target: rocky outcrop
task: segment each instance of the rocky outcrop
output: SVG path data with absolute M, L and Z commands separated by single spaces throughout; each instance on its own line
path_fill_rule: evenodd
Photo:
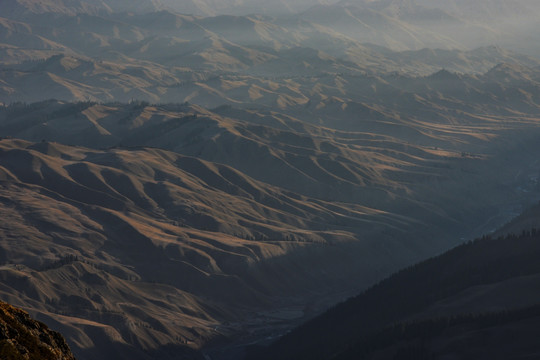
M 6 360 L 17 360 L 21 359 L 28 360 L 74 360 L 75 358 L 62 335 L 57 332 L 51 330 L 44 324 L 31 318 L 29 314 L 4 302 L 0 302 L 0 358 Z

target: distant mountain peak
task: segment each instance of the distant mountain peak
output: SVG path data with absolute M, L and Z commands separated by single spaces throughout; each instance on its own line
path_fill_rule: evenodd
M 488 78 L 497 81 L 505 82 L 514 81 L 530 81 L 535 71 L 529 68 L 522 65 L 505 62 L 497 64 L 484 75 Z
M 428 79 L 439 80 L 445 80 L 443 81 L 452 80 L 460 80 L 461 78 L 457 73 L 449 71 L 444 68 L 440 70 L 427 77 Z

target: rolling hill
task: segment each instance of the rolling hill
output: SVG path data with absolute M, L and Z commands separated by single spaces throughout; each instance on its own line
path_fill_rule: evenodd
M 304 316 L 303 307 L 313 293 L 323 297 L 349 288 L 350 281 L 341 277 L 342 272 L 358 272 L 369 278 L 406 258 L 390 259 L 377 242 L 357 241 L 356 227 L 374 231 L 385 228 L 390 231 L 406 219 L 351 203 L 331 203 L 294 194 L 256 181 L 227 166 L 152 148 L 95 150 L 45 142 L 38 143 L 4 139 L 1 144 L 1 247 L 2 298 L 26 309 L 39 319 L 64 333 L 78 358 L 100 357 L 181 358 L 213 339 L 285 326 Z M 293 318 L 267 315 L 270 310 L 294 312 Z M 400 252 L 408 251 L 410 257 L 418 256 L 404 244 L 396 244 Z M 364 253 L 366 261 L 359 263 L 355 261 L 357 253 Z M 314 307 L 325 306 L 326 300 Z
M 470 191 L 471 186 L 482 186 L 487 190 L 474 193 L 475 200 L 487 209 L 493 206 L 486 217 L 495 216 L 506 199 L 529 199 L 531 194 L 516 192 L 518 187 L 535 190 L 528 177 L 537 175 L 536 121 L 533 116 L 516 115 L 501 123 L 497 115 L 476 115 L 474 109 L 458 112 L 450 107 L 443 116 L 440 106 L 438 117 L 426 123 L 415 117 L 408 119 L 353 103 L 328 102 L 326 107 L 316 111 L 337 128 L 340 119 L 355 116 L 357 122 L 343 123 L 344 131 L 313 125 L 278 112 L 250 111 L 224 107 L 211 111 L 195 105 L 153 105 L 142 103 L 101 105 L 90 103 L 68 104 L 50 101 L 28 105 L 15 105 L 3 108 L 0 114 L 0 130 L 3 134 L 36 142 L 44 140 L 96 148 L 120 146 L 148 146 L 171 150 L 186 155 L 229 165 L 260 181 L 307 196 L 321 199 L 355 203 L 394 214 L 404 208 L 415 208 L 414 216 L 423 220 L 433 219 L 451 229 L 454 221 L 474 217 L 475 211 L 465 206 L 448 206 L 446 193 Z M 503 173 L 493 172 L 503 164 L 509 169 Z M 428 108 L 422 118 L 436 112 Z M 366 113 L 358 119 L 361 111 Z

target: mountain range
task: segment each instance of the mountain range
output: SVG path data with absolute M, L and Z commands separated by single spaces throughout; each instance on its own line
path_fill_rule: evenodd
M 175 2 L 177 6 L 168 9 L 153 1 L 132 2 L 128 9 L 122 1 L 72 1 L 68 4 L 56 0 L 40 1 L 9 0 L 2 3 L 0 8 L 4 20 L 12 20 L 29 27 L 38 26 L 38 36 L 47 37 L 48 28 L 56 28 L 55 34 L 61 38 L 67 35 L 61 30 L 71 27 L 70 37 L 82 32 L 86 34 L 86 41 L 101 40 L 111 27 L 116 28 L 116 39 L 125 41 L 134 35 L 139 37 L 148 31 L 183 38 L 199 31 L 209 30 L 216 35 L 224 34 L 229 40 L 240 45 L 248 39 L 252 40 L 251 45 L 262 45 L 252 41 L 258 36 L 267 40 L 266 44 L 272 44 L 280 47 L 292 41 L 305 43 L 306 37 L 315 37 L 312 41 L 320 46 L 325 42 L 320 33 L 339 41 L 370 43 L 389 46 L 395 50 L 413 50 L 432 45 L 445 48 L 459 48 L 492 45 L 510 45 L 515 36 L 522 35 L 519 31 L 525 31 L 540 9 L 535 1 L 509 1 L 478 0 L 473 2 L 450 2 L 392 1 L 381 0 L 370 2 L 340 2 L 336 4 L 318 4 L 288 16 L 264 16 L 263 6 L 254 5 L 260 12 L 227 13 L 218 9 L 229 6 L 222 1 L 202 6 L 215 9 L 210 13 L 195 13 L 181 9 L 190 2 Z M 526 38 L 519 42 L 524 45 L 532 45 L 533 41 Z M 162 22 L 155 23 L 156 15 L 160 15 Z M 513 24 L 513 28 L 501 27 L 506 23 Z M 278 37 L 283 32 L 287 33 L 287 37 Z M 236 6 L 242 7 L 241 2 L 235 1 Z M 72 19 L 78 19 L 74 28 Z M 250 23 L 257 26 L 244 27 Z
M 453 72 L 480 75 L 503 63 L 529 68 L 537 73 L 540 63 L 536 58 L 485 44 L 525 44 L 534 56 L 534 41 L 516 41 L 507 30 L 504 36 L 491 29 L 479 29 L 460 23 L 455 26 L 467 34 L 463 36 L 470 44 L 396 18 L 388 9 L 398 6 L 393 2 L 344 3 L 314 6 L 307 11 L 286 17 L 255 15 L 238 16 L 224 15 L 209 17 L 182 14 L 165 10 L 156 11 L 118 12 L 113 4 L 82 2 L 78 5 L 14 0 L 0 3 L 0 46 L 0 102 L 7 104 L 18 101 L 29 102 L 44 100 L 40 87 L 47 86 L 49 98 L 72 101 L 98 101 L 102 102 L 139 100 L 160 103 L 188 101 L 211 107 L 227 104 L 246 107 L 267 106 L 283 108 L 290 104 L 301 104 L 333 96 L 342 97 L 344 90 L 351 97 L 358 89 L 328 89 L 324 78 L 340 75 L 352 78 L 365 75 L 378 77 L 384 74 L 398 73 L 414 77 L 431 75 L 443 69 Z M 491 40 L 473 40 L 487 31 Z M 89 11 L 94 6 L 102 6 L 110 11 Z M 362 77 L 353 83 L 363 82 Z
M 406 225 L 407 219 L 351 203 L 331 203 L 280 190 L 252 179 L 229 167 L 157 149 L 114 149 L 103 151 L 44 142 L 36 143 L 5 139 L 1 143 L 2 184 L 1 209 L 3 220 L 1 242 L 2 298 L 25 308 L 37 318 L 65 334 L 78 357 L 182 358 L 190 354 L 188 347 L 200 347 L 211 339 L 289 326 L 291 320 L 303 318 L 308 294 L 329 294 L 351 287 L 351 281 L 340 277 L 345 271 L 376 275 L 406 258 L 390 260 L 377 242 L 356 242 L 356 228 L 374 232 L 386 227 L 389 234 Z M 395 245 L 414 257 L 419 256 L 402 242 Z M 317 310 L 331 299 L 310 305 Z M 360 263 L 355 261 L 360 251 L 367 259 Z
M 403 266 L 441 251 L 460 239 L 491 230 L 538 197 L 538 159 L 535 122 L 528 116 L 515 114 L 500 125 L 496 117 L 469 116 L 467 121 L 419 123 L 387 118 L 385 127 L 372 120 L 371 131 L 353 132 L 318 126 L 279 113 L 267 114 L 227 107 L 210 110 L 191 104 L 153 105 L 141 102 L 126 104 L 67 103 L 48 101 L 32 104 L 11 104 L 0 112 L 2 194 L 2 297 L 64 333 L 78 357 L 167 357 L 172 346 L 180 357 L 191 353 L 188 347 L 199 347 L 221 338 L 277 333 L 323 309 L 336 300 Z M 429 81 L 460 78 L 442 72 Z M 469 194 L 456 202 L 453 193 Z M 414 145 L 408 141 L 414 133 L 418 137 Z
M 0 285 L 0 297 L 64 334 L 78 359 L 239 359 L 247 346 L 256 344 L 251 357 L 261 356 L 256 347 L 283 338 L 261 351 L 274 358 L 349 358 L 368 353 L 383 357 L 446 354 L 438 344 L 457 344 L 451 333 L 464 326 L 476 342 L 480 321 L 498 321 L 497 335 L 526 321 L 536 310 L 535 293 L 525 290 L 538 277 L 527 253 L 536 254 L 536 231 L 508 238 L 534 227 L 538 207 L 522 212 L 540 200 L 539 176 L 540 44 L 537 34 L 538 3 L 530 0 L 425 1 L 421 0 L 292 1 L 144 0 L 8 0 L 0 2 Z M 499 295 L 511 288 L 523 294 L 503 309 L 513 315 L 501 320 Z M 476 263 L 483 274 L 492 271 L 499 276 L 468 283 L 461 274 Z M 394 272 L 455 247 L 453 251 L 382 280 Z M 425 347 L 423 334 L 431 322 L 438 330 Z M 351 296 L 356 296 L 320 319 L 313 317 Z M 500 259 L 510 275 L 505 277 L 493 267 Z M 509 267 L 520 262 L 528 273 L 511 273 Z M 457 246 L 487 233 L 492 239 Z M 327 333 L 324 324 L 331 324 L 336 337 Z M 469 309 L 481 319 L 465 316 Z M 367 332 L 363 315 L 372 323 Z

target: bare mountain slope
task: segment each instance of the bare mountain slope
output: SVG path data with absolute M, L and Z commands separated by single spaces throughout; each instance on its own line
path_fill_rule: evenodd
M 3 219 L 0 244 L 2 251 L 0 272 L 3 298 L 28 310 L 64 333 L 78 357 L 181 357 L 192 352 L 182 347 L 198 347 L 217 337 L 269 326 L 282 326 L 280 317 L 269 322 L 265 315 L 253 313 L 297 305 L 294 318 L 287 318 L 285 325 L 303 314 L 302 307 L 312 293 L 328 294 L 348 288 L 350 282 L 340 276 L 346 271 L 372 277 L 394 263 L 377 242 L 359 241 L 353 229 L 369 223 L 390 230 L 405 219 L 353 204 L 329 203 L 292 194 L 260 183 L 228 167 L 156 149 L 98 151 L 50 143 L 31 143 L 19 140 L 1 140 L 1 208 Z M 395 244 L 397 252 L 409 252 L 398 261 L 417 256 L 404 245 Z M 360 263 L 355 261 L 357 253 L 363 253 L 367 260 Z M 168 348 L 178 348 L 175 355 L 168 353 Z M 252 320 L 246 326 L 245 319 L 249 316 Z
M 355 203 L 394 214 L 406 209 L 413 217 L 433 227 L 434 222 L 450 229 L 454 228 L 453 221 L 472 220 L 479 214 L 464 203 L 456 207 L 449 201 L 452 193 L 466 191 L 475 195 L 466 201 L 471 207 L 482 205 L 486 219 L 499 213 L 499 205 L 512 198 L 528 199 L 526 193 L 515 194 L 517 188 L 529 189 L 531 185 L 525 174 L 535 171 L 537 121 L 533 115 L 515 114 L 512 107 L 503 107 L 508 113 L 507 121 L 501 122 L 498 114 L 479 113 L 490 106 L 479 104 L 457 111 L 453 109 L 461 100 L 435 99 L 442 104 L 436 107 L 417 97 L 411 99 L 413 103 L 401 102 L 406 97 L 394 97 L 397 109 L 415 108 L 409 119 L 404 111 L 399 117 L 396 112 L 352 102 L 328 101 L 314 113 L 350 131 L 340 131 L 306 123 L 281 113 L 221 107 L 212 111 L 194 105 L 152 105 L 141 103 L 104 105 L 89 103 L 67 104 L 53 101 L 27 105 L 15 105 L 3 108 L 0 114 L 0 128 L 3 134 L 35 141 L 47 140 L 99 148 L 115 146 L 149 146 L 172 150 L 183 154 L 230 165 L 256 179 L 309 197 Z M 417 84 L 427 87 L 437 85 L 439 77 L 455 78 L 458 85 L 468 84 L 455 75 L 442 73 Z M 508 171 L 500 173 L 494 170 L 503 164 L 508 167 Z M 304 107 L 304 116 L 313 110 Z M 484 191 L 470 190 L 477 187 L 483 187 Z M 531 99 L 523 95 L 529 105 Z
M 199 347 L 222 336 L 253 336 L 278 332 L 331 302 L 343 291 L 360 288 L 392 270 L 445 248 L 457 233 L 450 230 L 458 222 L 475 226 L 495 212 L 494 218 L 509 216 L 506 207 L 497 210 L 499 200 L 507 207 L 506 197 L 520 195 L 512 190 L 517 182 L 524 186 L 520 175 L 514 176 L 513 170 L 538 171 L 531 159 L 522 157 L 522 148 L 505 145 L 508 185 L 501 186 L 500 155 L 494 161 L 438 150 L 410 146 L 385 158 L 373 152 L 346 166 L 355 171 L 363 171 L 370 183 L 352 185 L 372 196 L 349 196 L 349 202 L 324 201 L 325 196 L 306 196 L 265 184 L 229 167 L 155 148 L 115 148 L 100 150 L 68 146 L 55 143 L 4 139 L 0 142 L 1 190 L 1 256 L 2 296 L 64 332 L 78 357 L 166 357 L 170 348 L 179 356 L 197 355 L 187 348 Z M 275 159 L 289 164 L 291 157 L 317 151 L 320 164 L 325 156 L 333 157 L 347 148 L 332 130 L 304 125 L 303 131 L 328 133 L 320 138 L 279 131 L 281 141 L 271 146 L 274 129 L 218 117 L 201 108 L 195 118 L 196 107 L 174 105 L 177 111 L 191 112 L 170 125 L 166 120 L 171 107 L 123 106 L 119 108 L 88 104 L 63 104 L 51 102 L 19 109 L 17 115 L 20 133 L 50 119 L 73 141 L 101 141 L 146 124 L 147 139 L 159 139 L 168 132 L 193 139 L 228 134 L 226 149 L 246 152 L 242 146 L 236 148 L 235 142 L 243 143 L 245 133 L 261 148 L 276 154 Z M 367 159 L 403 163 L 405 155 L 410 165 L 388 172 L 390 164 L 376 177 L 377 167 Z M 402 147 L 397 139 L 365 137 L 366 144 Z M 392 195 L 392 171 L 408 189 L 402 196 Z M 451 195 L 467 189 L 469 197 L 464 203 L 449 202 Z M 428 163 L 431 175 L 413 170 Z M 342 177 L 343 185 L 348 175 L 342 170 L 331 170 Z M 522 137 L 524 148 L 536 138 L 531 132 L 531 139 Z M 337 166 L 344 161 L 337 158 L 323 166 Z M 149 131 L 161 123 L 166 131 Z M 435 242 L 432 234 L 447 229 Z M 96 137 L 76 139 L 79 132 Z M 310 167 L 306 163 L 297 162 L 297 169 Z M 287 136 L 294 140 L 295 148 L 286 143 Z M 302 124 L 290 121 L 280 125 L 298 126 Z M 322 173 L 315 177 L 324 185 Z M 388 191 L 374 193 L 379 186 Z M 422 183 L 406 179 L 424 179 Z M 280 178 L 263 176 L 268 180 Z

